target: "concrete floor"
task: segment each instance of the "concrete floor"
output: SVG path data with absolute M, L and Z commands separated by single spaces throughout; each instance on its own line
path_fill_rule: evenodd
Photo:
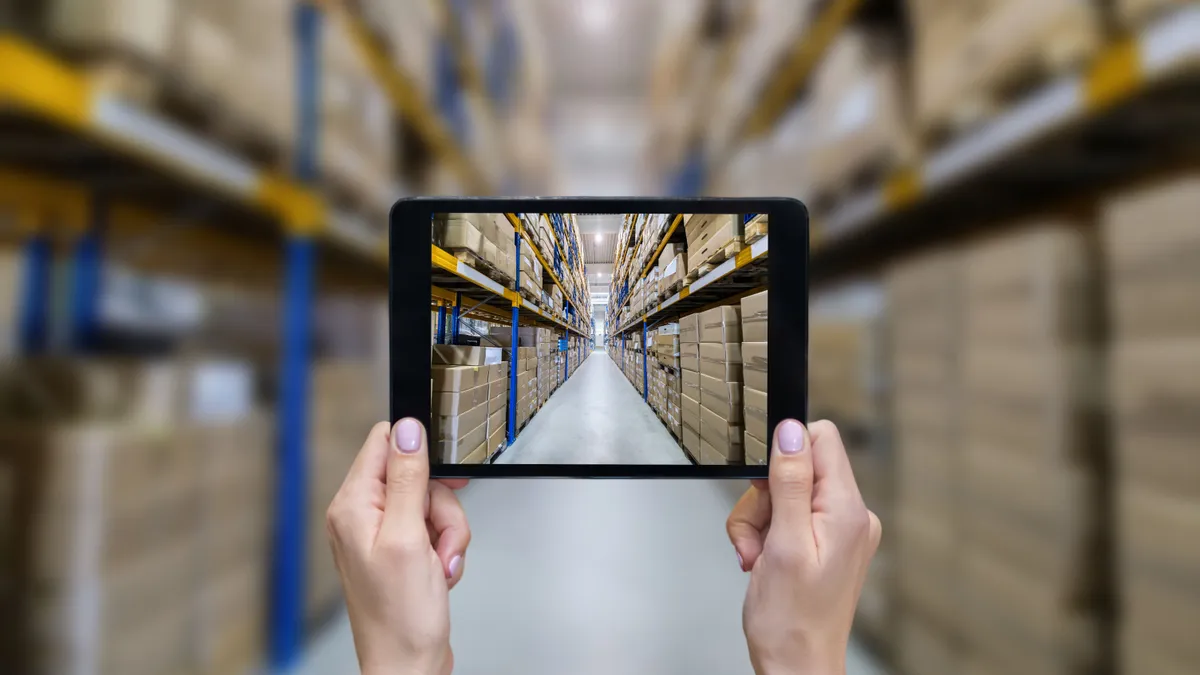
M 595 352 L 581 364 L 579 368 L 549 399 L 514 442 L 496 461 L 501 464 L 610 464 L 641 465 L 690 464 L 683 450 L 611 359 L 604 352 Z
M 741 609 L 748 578 L 739 569 L 723 528 L 728 512 L 748 483 L 741 481 L 633 481 L 477 480 L 459 494 L 474 532 L 463 581 L 452 593 L 452 641 L 459 675 L 579 675 L 625 673 L 632 675 L 732 675 L 751 673 L 741 626 Z M 547 441 L 532 440 L 525 449 L 533 457 L 567 457 L 589 438 L 600 443 L 609 458 L 627 458 L 624 442 L 648 446 L 634 457 L 667 451 L 666 443 L 645 444 L 644 420 L 659 424 L 651 412 L 644 418 L 632 404 L 645 405 L 605 354 L 596 352 L 557 394 L 537 417 Z M 298 675 L 339 675 L 358 672 L 346 617 L 339 615 L 313 645 Z M 882 672 L 857 646 L 850 653 L 850 675 L 877 675 Z M 612 426 L 585 419 L 604 411 L 634 415 L 628 433 Z M 586 393 L 607 399 L 604 403 L 582 401 Z M 602 441 L 601 432 L 622 441 Z M 632 396 L 621 395 L 617 385 L 625 387 Z

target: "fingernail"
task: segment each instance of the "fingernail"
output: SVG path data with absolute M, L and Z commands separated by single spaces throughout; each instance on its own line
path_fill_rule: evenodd
M 457 573 L 461 564 L 462 559 L 461 555 L 457 555 L 452 558 L 449 564 L 449 578 L 454 577 Z
M 419 423 L 415 420 L 411 418 L 406 418 L 398 424 L 393 435 L 394 442 L 398 451 L 405 453 L 414 453 L 419 450 L 421 442 L 421 428 Z
M 780 452 L 787 454 L 796 454 L 803 450 L 804 444 L 804 430 L 801 424 L 793 420 L 785 420 L 779 427 L 778 435 Z
M 744 562 L 743 558 L 740 553 L 737 553 L 737 557 L 740 570 L 741 568 L 744 572 L 745 567 L 744 566 Z

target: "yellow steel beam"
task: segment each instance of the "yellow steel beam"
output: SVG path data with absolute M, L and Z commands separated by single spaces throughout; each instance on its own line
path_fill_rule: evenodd
M 641 276 L 645 278 L 658 259 L 660 255 L 680 224 L 682 223 L 683 218 L 683 214 L 677 214 L 670 227 L 663 237 L 658 247 L 648 263 Z
M 798 40 L 794 49 L 784 60 L 783 66 L 768 82 L 763 96 L 749 117 L 745 129 L 745 135 L 752 138 L 761 136 L 770 131 L 797 95 L 811 78 L 817 66 L 837 36 L 852 18 L 864 0 L 832 0 L 805 35 Z
M 463 149 L 459 146 L 446 126 L 429 104 L 420 88 L 412 78 L 399 70 L 385 52 L 362 19 L 347 10 L 329 8 L 327 13 L 342 20 L 375 78 L 391 100 L 396 111 L 409 122 L 439 158 L 446 162 L 464 182 L 469 190 L 477 194 L 491 194 L 492 190 L 485 179 L 471 162 Z

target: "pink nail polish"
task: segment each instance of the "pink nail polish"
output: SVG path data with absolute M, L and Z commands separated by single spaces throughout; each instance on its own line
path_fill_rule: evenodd
M 422 432 L 420 424 L 415 420 L 411 418 L 406 418 L 397 425 L 393 435 L 394 442 L 398 451 L 408 454 L 415 453 L 420 449 Z
M 794 420 L 786 420 L 779 425 L 778 434 L 779 448 L 781 453 L 788 454 L 798 454 L 804 447 L 804 430 L 802 425 L 798 422 Z
M 454 577 L 457 573 L 461 565 L 462 557 L 459 555 L 454 556 L 449 563 L 449 574 L 448 578 Z
M 737 553 L 737 557 L 739 566 L 740 569 L 745 570 L 745 567 L 743 558 L 740 553 Z

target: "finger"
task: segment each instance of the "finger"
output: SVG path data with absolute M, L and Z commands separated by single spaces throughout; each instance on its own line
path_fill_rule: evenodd
M 769 490 L 769 481 L 766 479 L 752 479 L 751 482 L 752 486 L 755 488 L 765 492 Z
M 466 515 L 454 493 L 447 487 L 438 483 L 432 483 L 429 490 L 429 522 L 435 535 L 436 550 L 446 576 L 451 582 L 451 586 L 461 574 L 464 558 L 471 539 L 471 535 Z
M 368 488 L 383 484 L 386 479 L 386 470 L 388 458 L 390 423 L 381 422 L 374 425 L 370 431 L 367 438 L 355 459 L 343 483 L 343 491 L 348 496 L 360 496 L 369 493 Z
M 469 479 L 465 478 L 448 478 L 444 479 L 436 479 L 436 482 L 440 483 L 453 490 L 459 490 L 465 488 L 469 483 Z
M 872 555 L 878 550 L 882 537 L 882 525 L 880 520 L 874 512 L 868 512 L 870 520 L 870 550 Z
M 785 534 L 788 540 L 812 542 L 812 503 L 814 474 L 812 454 L 805 427 L 796 420 L 785 420 L 776 427 L 769 469 L 769 482 L 774 530 Z
M 739 500 L 727 521 L 727 532 L 737 554 L 740 568 L 744 571 L 751 570 L 762 551 L 764 538 L 771 519 L 771 504 L 770 495 L 767 491 L 752 487 Z
M 424 516 L 429 485 L 429 464 L 425 431 L 420 423 L 412 418 L 405 418 L 396 424 L 392 431 L 386 471 L 387 478 L 384 516 L 381 528 L 381 535 L 401 541 L 418 534 L 427 539 Z
M 823 420 L 815 422 L 810 426 L 809 431 L 815 482 L 815 496 L 820 510 L 834 513 L 844 509 L 858 508 L 862 503 L 862 497 L 856 482 L 846 449 L 836 426 L 831 422 Z

